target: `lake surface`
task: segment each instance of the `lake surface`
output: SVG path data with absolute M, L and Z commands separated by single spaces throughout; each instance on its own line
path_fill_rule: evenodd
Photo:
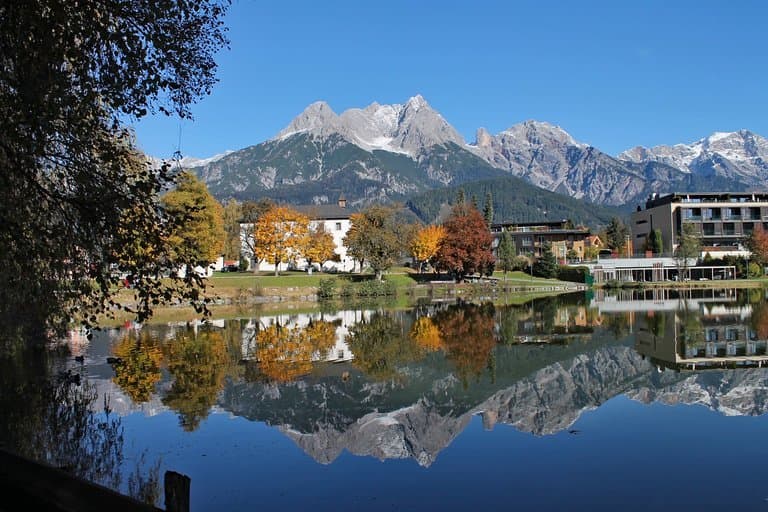
M 572 293 L 515 306 L 462 303 L 423 304 L 405 311 L 371 307 L 279 315 L 244 312 L 242 317 L 203 324 L 134 325 L 96 333 L 91 340 L 73 331 L 59 357 L 21 352 L 0 362 L 1 445 L 163 507 L 163 474 L 171 470 L 190 477 L 191 511 L 276 509 L 285 510 L 581 510 L 768 510 L 768 479 L 765 472 L 768 449 L 768 372 L 768 304 L 763 290 L 692 290 L 683 296 L 671 290 Z

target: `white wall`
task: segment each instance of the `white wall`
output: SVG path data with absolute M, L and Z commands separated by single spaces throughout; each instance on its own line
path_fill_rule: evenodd
M 355 268 L 355 260 L 347 255 L 347 249 L 343 242 L 343 240 L 350 228 L 352 222 L 348 219 L 332 219 L 330 220 L 310 220 L 310 227 L 316 229 L 321 223 L 324 227 L 326 232 L 332 235 L 335 247 L 335 252 L 341 257 L 339 262 L 329 260 L 323 263 L 323 269 L 327 271 L 352 272 Z M 249 262 L 248 270 L 253 271 L 253 260 L 249 242 L 252 238 L 253 225 L 249 223 L 243 223 L 241 226 L 241 253 Z M 275 264 L 263 261 L 258 264 L 258 271 L 270 272 L 275 270 Z M 305 269 L 307 265 L 306 259 L 301 258 L 297 260 L 297 267 L 300 269 Z M 285 271 L 290 266 L 286 263 L 279 264 L 279 271 Z

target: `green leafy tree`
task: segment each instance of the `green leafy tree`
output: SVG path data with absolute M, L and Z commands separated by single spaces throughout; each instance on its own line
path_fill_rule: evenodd
M 548 248 L 542 255 L 541 257 L 537 259 L 533 265 L 532 271 L 534 276 L 546 278 L 553 278 L 557 277 L 558 265 L 557 261 L 552 251 Z
M 662 234 L 660 229 L 656 228 L 651 231 L 648 236 L 646 240 L 646 250 L 648 250 L 655 254 L 663 254 L 663 243 Z
M 239 260 L 241 251 L 240 231 L 241 233 L 240 223 L 242 216 L 242 208 L 240 203 L 234 199 L 230 199 L 224 206 L 223 217 L 225 236 L 224 248 L 223 252 L 225 260 Z
M 227 1 L 167 2 L 68 2 L 42 0 L 35 2 L 3 2 L 0 6 L 0 133 L 0 249 L 0 325 L 43 341 L 50 332 L 62 331 L 73 318 L 92 326 L 97 314 L 111 311 L 121 273 L 131 273 L 136 284 L 136 306 L 122 305 L 141 321 L 151 316 L 153 306 L 167 297 L 192 302 L 199 311 L 205 310 L 201 281 L 192 273 L 184 279 L 161 280 L 159 276 L 185 262 L 175 261 L 163 250 L 163 242 L 176 220 L 162 211 L 157 196 L 173 182 L 175 171 L 170 165 L 154 166 L 140 152 L 127 125 L 155 112 L 191 119 L 191 105 L 212 91 L 217 67 L 213 57 L 228 44 L 222 21 L 228 7 Z M 138 254 L 125 254 L 139 247 Z
M 484 218 L 486 223 L 489 228 L 493 222 L 494 213 L 493 204 L 493 199 L 492 194 L 490 191 L 486 193 L 485 202 L 483 213 Z
M 678 268 L 678 274 L 685 278 L 689 277 L 690 260 L 699 258 L 701 251 L 701 241 L 700 236 L 694 225 L 690 223 L 683 223 L 681 232 L 678 237 L 678 245 L 674 253 L 676 264 Z
M 363 263 L 367 261 L 370 267 L 375 273 L 377 280 L 381 280 L 383 272 L 392 266 L 400 254 L 410 246 L 411 227 L 398 222 L 396 208 L 387 206 L 373 206 L 361 212 L 350 215 L 351 225 L 344 239 L 344 244 L 347 248 L 349 254 L 360 262 L 362 271 Z
M 508 232 L 504 230 L 499 239 L 499 243 L 497 249 L 497 259 L 506 277 L 507 272 L 514 269 L 516 256 L 515 246 Z
M 630 234 L 629 228 L 617 217 L 613 217 L 606 229 L 606 237 L 608 246 L 612 249 L 617 251 L 622 252 L 626 245 L 627 238 Z
M 470 205 L 464 203 L 455 205 L 450 216 L 444 221 L 445 236 L 436 256 L 436 260 L 438 269 L 447 271 L 459 281 L 463 280 L 467 275 L 475 273 L 485 273 L 495 263 L 492 248 L 493 238 L 485 223 L 483 216 L 478 210 Z
M 206 185 L 189 172 L 183 172 L 179 177 L 177 187 L 164 195 L 162 201 L 168 213 L 179 218 L 184 218 L 183 222 L 176 226 L 168 240 L 169 245 L 177 259 L 183 259 L 193 262 L 198 265 L 206 266 L 217 259 L 224 249 L 225 236 L 224 223 L 224 209 L 209 192 Z

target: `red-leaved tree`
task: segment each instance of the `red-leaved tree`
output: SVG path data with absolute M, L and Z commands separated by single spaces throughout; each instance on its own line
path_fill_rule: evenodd
M 492 236 L 481 212 L 470 204 L 462 203 L 454 206 L 451 214 L 443 224 L 445 235 L 436 256 L 437 268 L 448 272 L 461 282 L 467 275 L 477 273 L 491 273 L 495 259 L 492 250 Z
M 754 230 L 746 242 L 747 247 L 751 252 L 751 258 L 757 263 L 761 265 L 768 263 L 768 232 L 760 224 L 756 224 Z

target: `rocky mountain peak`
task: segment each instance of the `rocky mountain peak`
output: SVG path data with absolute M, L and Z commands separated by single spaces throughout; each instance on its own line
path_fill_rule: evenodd
M 513 137 L 516 139 L 532 144 L 540 144 L 553 143 L 561 145 L 569 145 L 581 147 L 586 147 L 586 145 L 578 142 L 567 132 L 559 126 L 544 122 L 532 120 L 528 120 L 521 123 L 514 125 L 500 134 Z
M 712 174 L 749 180 L 757 180 L 755 185 L 762 181 L 768 170 L 768 140 L 745 129 L 732 132 L 716 132 L 691 144 L 661 145 L 650 148 L 638 146 L 619 154 L 620 159 L 638 163 L 659 162 L 672 166 L 688 174 L 697 173 Z
M 340 131 L 342 127 L 339 117 L 325 101 L 318 101 L 309 105 L 305 110 L 292 120 L 290 124 L 279 133 L 276 138 L 280 140 L 296 133 L 307 132 L 321 136 Z
M 486 129 L 481 127 L 476 132 L 476 136 L 475 145 L 480 148 L 489 148 L 492 143 L 492 136 Z

